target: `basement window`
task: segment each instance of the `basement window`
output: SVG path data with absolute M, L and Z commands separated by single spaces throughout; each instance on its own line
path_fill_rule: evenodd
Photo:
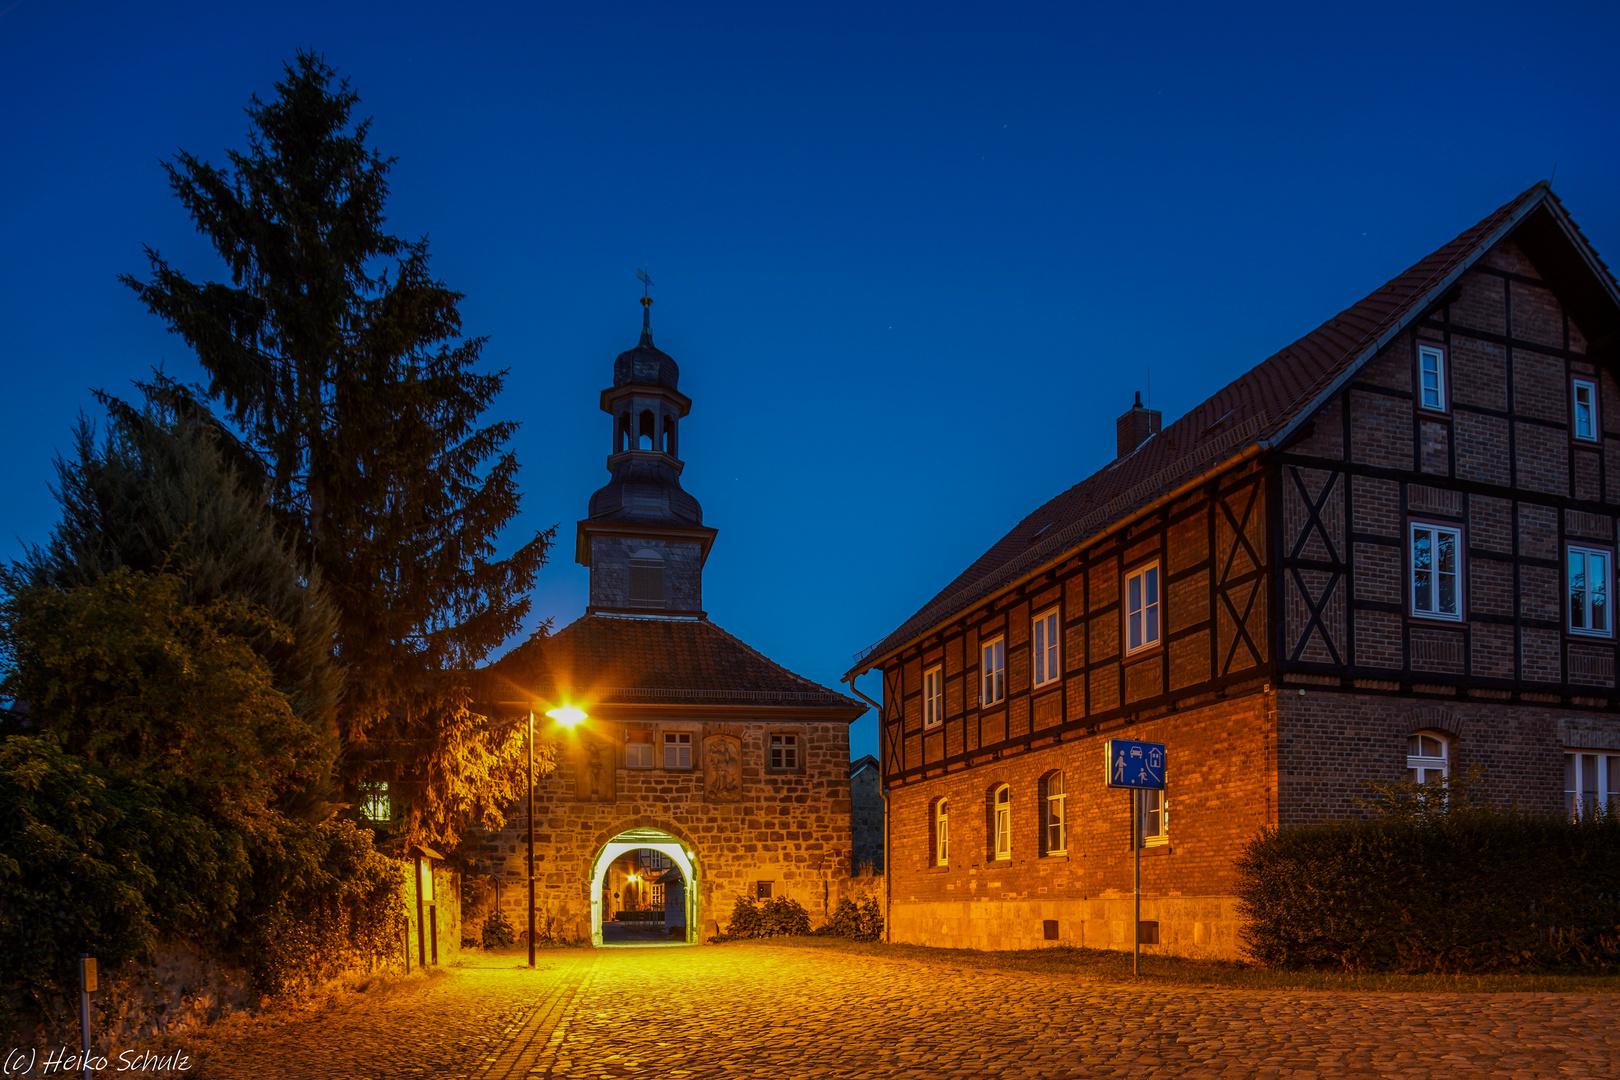
M 1565 789 L 1566 811 L 1573 819 L 1591 815 L 1601 808 L 1611 814 L 1620 809 L 1620 755 L 1589 752 L 1565 753 Z

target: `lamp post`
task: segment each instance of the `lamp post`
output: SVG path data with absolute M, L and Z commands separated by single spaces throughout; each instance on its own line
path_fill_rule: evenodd
M 528 965 L 531 970 L 536 967 L 536 915 L 535 892 L 534 824 L 534 712 L 532 707 L 528 714 L 527 760 L 528 804 Z M 584 711 L 574 706 L 566 704 L 547 711 L 545 715 L 564 727 L 571 728 L 589 717 Z

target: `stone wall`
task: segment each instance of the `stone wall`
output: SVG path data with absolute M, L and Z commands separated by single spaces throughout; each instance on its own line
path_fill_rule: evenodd
M 682 716 L 591 723 L 591 730 L 568 735 L 559 748 L 557 772 L 537 786 L 535 821 L 536 910 L 541 933 L 560 940 L 582 940 L 590 935 L 590 887 L 594 860 L 605 844 L 629 829 L 654 828 L 674 836 L 692 853 L 700 884 L 699 910 L 693 915 L 699 932 L 709 922 L 725 924 L 739 895 L 753 895 L 759 881 L 771 882 L 773 895 L 793 897 L 819 922 L 836 903 L 839 882 L 849 877 L 851 847 L 847 723 L 723 721 Z M 511 807 L 505 828 L 474 848 L 474 857 L 491 862 L 501 882 L 501 904 L 520 935 L 527 929 L 526 852 L 528 822 L 525 804 Z M 734 785 L 704 768 L 703 748 L 722 738 L 734 739 L 740 760 Z M 789 732 L 800 737 L 801 764 L 793 770 L 774 771 L 768 767 L 769 735 Z M 624 750 L 626 728 L 650 732 L 655 752 L 655 768 L 626 768 Z M 664 733 L 688 732 L 693 747 L 691 768 L 663 768 Z M 479 916 L 493 900 L 493 890 L 480 889 Z

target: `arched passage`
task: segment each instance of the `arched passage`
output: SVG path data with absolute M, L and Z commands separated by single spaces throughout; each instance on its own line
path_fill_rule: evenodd
M 685 893 L 686 943 L 698 944 L 701 922 L 699 869 L 695 854 L 687 844 L 671 834 L 657 828 L 643 827 L 626 830 L 616 835 L 599 849 L 593 863 L 590 889 L 591 939 L 593 945 L 602 946 L 602 887 L 608 867 L 620 856 L 631 850 L 646 849 L 662 852 L 673 860 L 685 879 Z

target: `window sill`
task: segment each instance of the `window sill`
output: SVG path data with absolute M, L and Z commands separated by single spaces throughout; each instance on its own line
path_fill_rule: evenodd
M 1460 627 L 1466 625 L 1466 618 L 1461 615 L 1453 616 L 1449 615 L 1408 612 L 1407 619 L 1411 622 L 1427 625 L 1451 627 Z
M 1135 650 L 1126 652 L 1123 662 L 1128 663 L 1153 656 L 1163 650 L 1162 640 L 1141 646 Z

